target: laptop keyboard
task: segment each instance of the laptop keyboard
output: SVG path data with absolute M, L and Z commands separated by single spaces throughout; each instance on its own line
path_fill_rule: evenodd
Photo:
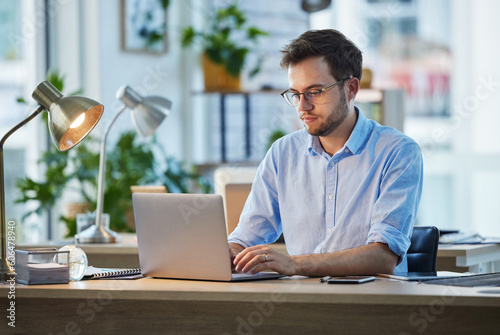
M 455 286 L 469 287 L 484 286 L 500 286 L 500 272 L 493 273 L 484 273 L 480 274 L 468 275 L 462 277 L 442 279 L 432 279 L 423 281 L 423 283 L 428 284 L 446 285 Z

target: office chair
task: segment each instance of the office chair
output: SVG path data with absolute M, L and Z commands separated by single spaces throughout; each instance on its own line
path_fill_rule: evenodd
M 415 226 L 411 238 L 411 244 L 407 254 L 408 268 L 408 272 L 436 272 L 437 264 L 437 255 L 439 239 L 439 230 L 433 226 L 423 227 Z

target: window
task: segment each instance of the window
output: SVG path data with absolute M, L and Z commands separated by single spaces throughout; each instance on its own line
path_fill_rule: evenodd
M 35 85 L 35 61 L 31 59 L 28 50 L 32 50 L 36 46 L 37 36 L 32 30 L 29 34 L 26 25 L 34 22 L 35 3 L 30 1 L 5 0 L 0 2 L 0 65 L 0 99 L 2 103 L 0 107 L 0 136 L 4 136 L 8 131 L 34 111 L 36 107 L 29 97 Z M 37 178 L 38 174 L 37 162 L 39 155 L 40 135 L 40 127 L 41 120 L 33 120 L 10 136 L 4 146 L 4 166 L 6 219 L 16 221 L 16 226 L 20 235 L 16 236 L 16 242 L 26 241 L 31 242 L 46 238 L 46 226 L 44 218 L 32 217 L 22 222 L 21 219 L 26 210 L 30 208 L 30 204 L 24 205 L 16 204 L 15 200 L 21 197 L 16 187 L 16 180 L 28 175 L 33 178 Z M 18 104 L 16 99 L 22 97 L 28 101 L 28 105 Z

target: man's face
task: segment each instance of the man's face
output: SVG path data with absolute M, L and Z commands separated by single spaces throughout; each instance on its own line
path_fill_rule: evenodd
M 348 107 L 345 95 L 341 84 L 328 89 L 322 93 L 322 104 L 310 104 L 302 94 L 297 111 L 308 133 L 314 136 L 327 136 L 333 133 L 344 121 L 348 114 Z M 313 57 L 296 64 L 289 66 L 288 71 L 289 87 L 292 92 L 302 93 L 310 89 L 322 89 L 339 81 L 331 75 L 329 65 L 320 57 Z

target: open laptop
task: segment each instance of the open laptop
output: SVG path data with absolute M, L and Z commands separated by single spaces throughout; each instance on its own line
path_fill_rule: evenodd
M 132 196 L 137 236 L 140 265 L 143 275 L 160 278 L 185 279 L 221 281 L 236 281 L 278 278 L 283 276 L 276 273 L 262 272 L 258 274 L 232 274 L 229 248 L 227 237 L 222 197 L 214 194 L 174 194 L 134 193 Z

